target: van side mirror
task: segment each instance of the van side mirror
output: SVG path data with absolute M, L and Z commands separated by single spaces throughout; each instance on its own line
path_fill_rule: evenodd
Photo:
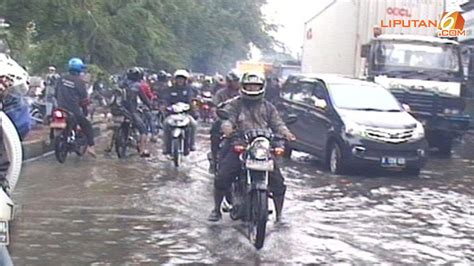
M 360 56 L 363 58 L 368 58 L 370 51 L 370 44 L 363 44 L 361 47 Z
M 317 106 L 315 107 L 323 110 L 326 110 L 327 106 L 327 102 L 323 99 L 315 99 L 314 101 L 314 105 Z

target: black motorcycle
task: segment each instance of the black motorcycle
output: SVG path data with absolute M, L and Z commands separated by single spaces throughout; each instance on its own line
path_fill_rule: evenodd
M 113 134 L 113 139 L 115 146 L 116 153 L 119 158 L 125 158 L 128 156 L 128 152 L 129 148 L 135 149 L 139 152 L 139 146 L 140 134 L 137 128 L 134 127 L 132 122 L 133 120 L 132 115 L 129 111 L 122 107 L 119 107 L 112 111 L 112 113 L 116 122 L 121 121 L 119 126 L 115 130 Z
M 53 111 L 51 124 L 50 125 L 50 129 L 52 130 L 54 138 L 54 145 L 55 155 L 57 159 L 60 163 L 65 163 L 68 153 L 75 152 L 79 156 L 83 156 L 87 149 L 87 139 L 85 134 L 78 125 L 76 120 L 74 114 L 71 113 L 63 109 L 57 109 Z
M 242 163 L 242 169 L 241 173 L 232 184 L 232 206 L 229 211 L 231 219 L 245 221 L 247 225 L 248 235 L 251 242 L 258 250 L 263 247 L 266 234 L 266 225 L 269 213 L 268 202 L 270 195 L 268 188 L 268 183 L 269 173 L 274 170 L 274 160 L 275 156 L 281 156 L 284 152 L 284 139 L 266 130 L 258 130 L 253 130 L 237 135 L 237 140 L 233 146 L 233 150 L 240 155 L 240 159 Z

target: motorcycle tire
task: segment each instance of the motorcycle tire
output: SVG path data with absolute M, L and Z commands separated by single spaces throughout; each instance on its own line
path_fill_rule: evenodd
M 55 156 L 59 163 L 65 163 L 68 153 L 67 140 L 64 134 L 61 134 L 56 137 L 54 142 L 55 144 Z
M 251 207 L 251 213 L 252 217 L 249 223 L 249 236 L 250 240 L 256 249 L 261 249 L 264 244 L 266 233 L 266 225 L 268 218 L 268 198 L 267 191 L 253 191 L 251 199 L 252 200 Z
M 180 151 L 181 142 L 180 139 L 173 139 L 172 142 L 172 152 L 174 165 L 175 167 L 179 167 L 181 163 L 182 158 L 182 154 Z
M 17 131 L 14 125 L 8 116 L 4 112 L 0 112 L 0 117 L 3 135 L 3 141 L 8 159 L 10 164 L 7 171 L 6 178 L 9 184 L 9 192 L 11 193 L 14 189 L 18 181 L 21 172 L 22 166 L 23 155 L 21 142 Z
M 118 158 L 124 158 L 127 156 L 128 142 L 128 130 L 124 127 L 122 126 L 117 129 L 115 141 L 115 145 L 116 151 Z
M 87 142 L 86 137 L 84 133 L 80 132 L 76 141 L 77 141 L 77 145 L 76 154 L 80 157 L 81 157 L 86 153 L 87 149 Z

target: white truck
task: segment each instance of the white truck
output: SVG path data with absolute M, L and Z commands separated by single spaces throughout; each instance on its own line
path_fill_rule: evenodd
M 400 102 L 409 106 L 413 115 L 425 125 L 426 137 L 430 146 L 438 148 L 440 152 L 447 155 L 451 153 L 453 141 L 469 129 L 470 116 L 463 114 L 464 102 L 461 96 L 465 82 L 464 71 L 461 58 L 461 49 L 457 42 L 436 37 L 437 27 L 417 27 L 412 21 L 439 21 L 444 11 L 444 1 L 436 0 L 391 0 L 381 1 L 361 0 L 345 1 L 334 1 L 321 11 L 305 24 L 306 36 L 303 47 L 302 66 L 303 72 L 334 73 L 364 78 L 380 84 L 390 90 Z M 407 22 L 410 27 L 386 27 L 395 20 Z

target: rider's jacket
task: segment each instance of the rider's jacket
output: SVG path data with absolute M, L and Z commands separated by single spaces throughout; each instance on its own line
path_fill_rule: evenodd
M 59 107 L 80 116 L 84 114 L 83 110 L 84 106 L 88 104 L 88 95 L 85 82 L 80 75 L 66 74 L 60 78 L 57 84 L 55 96 Z
M 290 134 L 289 130 L 280 116 L 275 106 L 266 100 L 256 101 L 246 101 L 239 97 L 229 102 L 223 109 L 228 113 L 230 122 L 238 129 L 244 131 L 255 129 L 271 129 L 275 133 L 282 135 Z

